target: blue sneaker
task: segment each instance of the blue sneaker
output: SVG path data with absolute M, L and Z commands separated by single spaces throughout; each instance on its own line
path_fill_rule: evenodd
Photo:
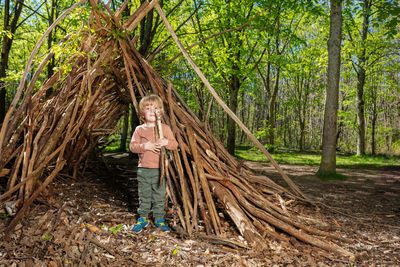
M 147 227 L 147 226 L 149 222 L 143 217 L 139 217 L 141 218 L 138 218 L 137 222 L 133 227 L 131 230 L 132 231 L 136 232 L 134 233 L 138 233 L 142 232 L 143 228 Z
M 165 224 L 165 219 L 160 219 L 156 221 L 155 224 L 156 227 L 161 227 L 161 231 L 164 232 L 170 232 L 170 228 L 166 225 Z

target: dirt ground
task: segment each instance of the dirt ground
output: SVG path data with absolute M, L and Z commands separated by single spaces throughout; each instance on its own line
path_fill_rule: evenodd
M 172 215 L 174 211 L 170 210 L 167 215 L 167 221 L 172 229 L 171 233 L 161 233 L 152 224 L 140 234 L 133 234 L 130 230 L 136 220 L 137 197 L 136 172 L 135 163 L 128 159 L 127 154 L 109 154 L 104 158 L 108 165 L 91 163 L 84 175 L 76 181 L 67 176 L 60 176 L 37 200 L 32 207 L 30 213 L 16 227 L 9 240 L 0 239 L 0 266 L 210 266 L 400 266 L 400 167 L 377 170 L 359 169 L 341 169 L 337 171 L 349 177 L 344 181 L 322 181 L 315 177 L 316 168 L 311 166 L 280 165 L 284 170 L 304 192 L 316 201 L 329 205 L 332 209 L 304 205 L 303 212 L 304 216 L 318 219 L 339 228 L 337 234 L 348 240 L 340 243 L 343 248 L 350 251 L 356 255 L 356 259 L 352 261 L 295 240 L 289 243 L 267 240 L 268 249 L 246 248 L 246 241 L 227 223 L 223 236 L 224 240 L 209 240 L 200 235 L 189 237 L 181 234 L 180 228 Z M 283 184 L 279 175 L 269 164 L 256 162 L 246 162 L 247 166 Z M 11 218 L 3 215 L 0 220 L 0 230 L 2 233 Z M 5 212 L 0 209 L 0 215 Z

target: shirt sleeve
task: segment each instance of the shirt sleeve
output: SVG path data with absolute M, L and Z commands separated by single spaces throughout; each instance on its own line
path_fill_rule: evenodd
M 130 142 L 130 146 L 129 146 L 132 153 L 143 153 L 145 152 L 144 148 L 144 144 L 141 143 L 140 129 L 137 127 L 134 132 L 134 134 L 133 134 Z
M 172 132 L 170 127 L 167 125 L 165 125 L 163 130 L 164 136 L 167 140 L 168 138 L 168 144 L 166 145 L 166 149 L 171 150 L 176 150 L 178 146 L 178 143 L 175 138 Z

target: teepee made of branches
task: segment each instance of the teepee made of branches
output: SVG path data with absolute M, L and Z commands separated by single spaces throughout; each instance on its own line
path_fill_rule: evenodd
M 220 235 L 222 227 L 220 212 L 227 214 L 240 233 L 251 244 L 266 244 L 265 239 L 288 240 L 292 237 L 315 246 L 347 256 L 351 254 L 333 243 L 324 240 L 328 237 L 334 240 L 336 235 L 319 229 L 307 223 L 293 212 L 289 203 L 306 198 L 283 172 L 262 146 L 221 100 L 180 43 L 157 1 L 146 2 L 131 16 L 125 21 L 121 21 L 121 14 L 127 6 L 128 0 L 113 14 L 106 5 L 94 0 L 89 1 L 92 8 L 88 23 L 89 29 L 80 31 L 81 41 L 80 50 L 68 60 L 69 72 L 60 70 L 34 91 L 37 81 L 47 62 L 54 55 L 50 52 L 38 66 L 30 81 L 26 84 L 26 78 L 39 47 L 51 29 L 72 10 L 87 1 L 83 0 L 73 6 L 57 19 L 37 44 L 29 59 L 20 85 L 7 113 L 0 132 L 0 173 L 7 182 L 7 189 L 0 197 L 1 204 L 15 200 L 18 210 L 5 233 L 10 233 L 35 199 L 61 172 L 68 172 L 73 179 L 79 179 L 78 171 L 84 171 L 87 157 L 102 137 L 110 134 L 125 111 L 127 104 L 132 103 L 138 111 L 138 96 L 142 97 L 150 93 L 158 94 L 163 100 L 166 110 L 164 120 L 171 128 L 179 144 L 179 149 L 170 153 L 171 160 L 165 170 L 167 193 L 175 211 L 175 215 L 186 233 L 190 235 L 200 232 L 203 227 L 208 235 Z M 228 153 L 223 146 L 213 135 L 208 123 L 200 121 L 180 97 L 170 82 L 163 79 L 141 55 L 136 48 L 136 38 L 128 36 L 152 8 L 155 8 L 180 49 L 217 101 L 270 159 L 273 165 L 289 185 L 289 189 L 284 188 L 266 177 L 256 175 Z M 48 96 L 49 89 L 53 92 Z

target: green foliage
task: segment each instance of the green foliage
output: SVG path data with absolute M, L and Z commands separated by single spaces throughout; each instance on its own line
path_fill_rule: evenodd
M 327 43 L 329 32 L 329 2 L 301 1 L 227 1 L 221 0 L 201 1 L 186 1 L 172 0 L 163 2 L 163 9 L 184 46 L 188 47 L 203 39 L 188 52 L 224 101 L 228 103 L 232 96 L 232 82 L 234 77 L 240 80 L 237 115 L 261 141 L 268 140 L 270 128 L 269 119 L 273 115 L 275 142 L 270 148 L 284 147 L 298 150 L 300 143 L 301 126 L 305 136 L 304 149 L 319 150 L 321 138 L 326 84 L 327 54 Z M 399 76 L 400 71 L 398 14 L 399 6 L 396 1 L 374 1 L 368 37 L 365 42 L 360 41 L 363 1 L 343 1 L 344 25 L 338 120 L 341 131 L 338 140 L 340 151 L 351 153 L 355 151 L 357 130 L 356 109 L 357 57 L 365 48 L 368 64 L 364 98 L 367 128 L 368 151 L 371 151 L 372 119 L 376 117 L 375 141 L 377 153 L 400 154 L 400 142 L 397 130 L 399 123 L 397 103 L 400 95 Z M 215 102 L 196 74 L 182 56 L 169 62 L 180 52 L 161 23 L 155 30 L 150 49 L 153 53 L 160 44 L 163 48 L 150 63 L 165 79 L 170 80 L 188 106 L 204 120 L 209 106 L 212 102 L 208 121 L 214 133 L 220 140 L 225 141 L 227 136 L 226 115 Z M 21 18 L 26 18 L 16 32 L 8 66 L 6 81 L 7 104 L 11 102 L 17 88 L 27 60 L 33 48 L 50 24 L 51 1 L 42 2 L 26 0 Z M 71 69 L 71 64 L 66 62 L 74 55 L 89 56 L 93 62 L 99 56 L 95 54 L 84 55 L 78 52 L 86 38 L 98 38 L 88 24 L 91 5 L 86 3 L 66 17 L 53 32 L 53 41 L 50 48 L 44 43 L 40 48 L 28 77 L 29 81 L 43 58 L 51 51 L 55 53 L 54 71 L 61 71 L 63 79 Z M 106 151 L 119 151 L 121 124 L 118 124 L 115 135 L 109 137 Z M 269 104 L 272 96 L 266 91 L 275 87 L 279 89 L 276 96 L 275 114 L 270 115 Z M 128 18 L 128 13 L 133 14 L 141 4 L 141 0 L 133 0 L 128 3 L 130 11 L 121 14 L 124 23 Z M 55 18 L 75 2 L 71 0 L 57 1 Z M 117 30 L 111 30 L 108 37 L 114 39 L 125 38 L 125 34 Z M 43 71 L 34 89 L 39 88 L 47 78 L 47 71 Z M 10 35 L 2 26 L 4 13 L 0 13 L 0 36 Z M 298 161 L 319 165 L 319 160 L 306 158 Z M 140 24 L 130 36 L 140 35 L 144 24 Z M 123 1 L 119 0 L 111 2 L 111 9 L 115 10 Z M 154 15 L 153 26 L 160 22 L 158 16 Z M 69 37 L 64 43 L 58 44 L 65 36 Z M 249 143 L 248 139 L 244 138 L 240 142 Z M 101 39 L 97 39 L 100 46 Z
M 3 29 L 1 30 L 0 31 L 0 37 L 3 38 L 5 37 L 3 36 L 7 36 L 9 39 L 13 38 L 13 36 L 12 32 L 11 32 L 8 30 Z
M 10 216 L 8 213 L 5 213 L 0 215 L 0 219 L 4 219 Z
M 263 146 L 268 150 L 266 151 L 272 152 L 270 151 L 275 151 L 278 147 L 277 145 L 273 144 L 267 144 Z
M 398 166 L 400 163 L 400 158 L 396 157 L 384 156 L 378 156 L 366 155 L 362 156 L 352 155 L 337 155 L 336 159 L 338 168 L 379 168 L 391 166 Z M 302 153 L 294 151 L 286 152 L 282 150 L 276 150 L 271 154 L 275 161 L 279 163 L 285 164 L 304 165 L 308 165 L 319 166 L 321 160 L 321 156 L 316 153 Z M 250 149 L 236 150 L 234 155 L 239 158 L 247 160 L 265 162 L 269 162 L 268 158 L 257 148 L 254 147 Z
M 108 152 L 116 152 L 120 151 L 121 137 L 121 135 L 119 134 L 113 134 L 108 137 L 106 142 L 107 146 L 103 147 L 101 147 L 103 151 Z M 126 147 L 129 147 L 130 139 L 131 138 L 127 138 L 126 143 Z
M 114 234 L 117 234 L 123 226 L 122 224 L 118 224 L 116 227 L 112 227 L 108 229 Z
M 49 240 L 53 238 L 53 236 L 49 234 L 46 234 L 43 238 L 44 242 L 45 241 Z
M 175 255 L 177 254 L 180 248 L 180 246 L 177 246 L 174 250 L 172 254 Z

